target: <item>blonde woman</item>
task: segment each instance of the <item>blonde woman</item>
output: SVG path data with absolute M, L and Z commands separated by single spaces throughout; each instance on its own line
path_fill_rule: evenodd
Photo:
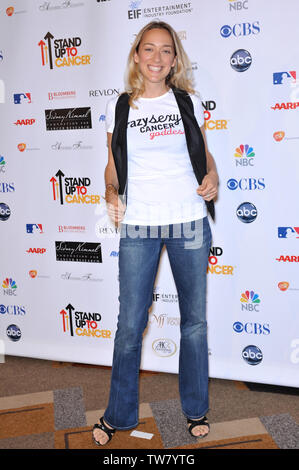
M 214 200 L 218 190 L 218 176 L 214 160 L 207 148 L 204 130 L 203 110 L 199 97 L 195 94 L 190 77 L 191 68 L 189 60 L 175 31 L 168 23 L 154 21 L 148 24 L 139 32 L 129 54 L 128 65 L 128 83 L 126 92 L 108 102 L 106 116 L 108 143 L 108 163 L 105 170 L 107 212 L 114 221 L 121 224 L 119 252 L 119 302 L 120 306 L 114 348 L 109 402 L 104 415 L 94 427 L 92 436 L 96 445 L 104 445 L 109 442 L 116 430 L 126 430 L 138 426 L 139 397 L 138 392 L 142 337 L 148 321 L 148 310 L 151 305 L 154 285 L 162 248 L 165 243 L 178 295 L 180 313 L 179 388 L 182 410 L 187 419 L 186 427 L 192 436 L 201 438 L 207 435 L 210 427 L 205 415 L 209 409 L 208 390 L 208 362 L 206 304 L 206 273 L 211 240 L 208 212 L 214 218 Z

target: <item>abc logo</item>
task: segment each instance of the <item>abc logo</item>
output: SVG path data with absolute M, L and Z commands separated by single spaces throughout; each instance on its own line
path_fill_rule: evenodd
M 20 340 L 21 336 L 21 331 L 19 327 L 17 325 L 13 324 L 8 326 L 6 331 L 8 338 L 9 338 L 14 342 Z
M 0 203 L 0 220 L 4 220 L 3 221 L 7 220 L 10 216 L 11 212 L 10 209 L 7 204 L 3 203 Z
M 230 63 L 233 69 L 238 72 L 243 72 L 247 70 L 250 66 L 252 62 L 252 58 L 249 52 L 244 49 L 239 49 L 233 53 L 230 59 Z
M 250 223 L 254 221 L 256 219 L 257 215 L 257 210 L 255 206 L 251 203 L 249 202 L 245 202 L 241 204 L 240 204 L 236 212 L 238 219 L 244 223 Z
M 243 349 L 242 354 L 243 359 L 250 365 L 256 365 L 260 363 L 262 361 L 263 357 L 262 351 L 256 346 L 254 345 L 249 345 Z

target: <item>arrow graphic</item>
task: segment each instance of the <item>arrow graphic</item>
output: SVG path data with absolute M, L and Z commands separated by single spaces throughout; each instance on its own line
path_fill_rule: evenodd
M 64 177 L 64 175 L 62 171 L 60 170 L 59 169 L 55 176 L 57 176 L 59 181 L 60 198 L 61 205 L 62 203 L 63 205 L 63 200 L 62 183 L 62 177 Z
M 49 59 L 50 65 L 50 69 L 53 69 L 52 52 L 51 47 L 51 39 L 54 39 L 54 36 L 49 32 L 45 35 L 44 39 L 48 40 Z
M 60 313 L 62 315 L 63 321 L 63 331 L 66 332 L 65 317 L 67 314 L 68 313 L 64 310 L 61 310 Z
M 67 308 L 66 306 L 66 310 L 68 310 L 69 311 L 70 323 L 71 336 L 73 336 L 73 331 L 72 316 L 72 310 L 74 310 L 74 308 L 71 304 L 68 304 Z
M 38 44 L 41 48 L 42 63 L 43 67 L 45 64 L 44 49 L 45 43 L 42 39 Z

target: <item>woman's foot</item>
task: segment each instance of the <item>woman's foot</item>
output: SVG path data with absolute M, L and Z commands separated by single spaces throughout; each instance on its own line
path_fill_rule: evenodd
M 111 439 L 115 431 L 115 429 L 110 426 L 104 421 L 103 417 L 102 416 L 97 424 L 95 424 L 93 428 L 92 435 L 94 442 L 98 445 L 106 445 Z
M 209 434 L 210 427 L 208 421 L 208 419 L 204 416 L 198 419 L 189 419 L 187 420 L 188 424 L 188 428 L 190 433 L 193 437 L 197 437 L 202 438 Z M 198 424 L 195 423 L 199 422 L 198 423 Z

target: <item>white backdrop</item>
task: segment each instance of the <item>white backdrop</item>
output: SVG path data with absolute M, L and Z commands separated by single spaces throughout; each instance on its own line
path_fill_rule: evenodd
M 107 100 L 123 90 L 126 59 L 135 34 L 154 18 L 168 22 L 178 31 L 192 64 L 196 86 L 205 108 L 208 145 L 216 161 L 221 181 L 216 209 L 216 222 L 211 221 L 213 240 L 208 276 L 208 324 L 210 376 L 299 387 L 299 325 L 298 306 L 299 284 L 298 138 L 299 89 L 296 75 L 299 65 L 297 16 L 299 8 L 297 0 L 230 0 L 194 0 L 187 2 L 168 0 L 90 0 L 50 1 L 18 0 L 9 7 L 0 3 L 0 102 L 1 124 L 0 157 L 1 296 L 0 301 L 0 343 L 6 354 L 94 364 L 111 365 L 118 310 L 118 233 L 106 215 L 104 196 L 104 170 L 107 160 L 105 113 Z M 179 348 L 179 312 L 176 291 L 166 251 L 163 250 L 144 342 L 141 368 L 177 373 Z

